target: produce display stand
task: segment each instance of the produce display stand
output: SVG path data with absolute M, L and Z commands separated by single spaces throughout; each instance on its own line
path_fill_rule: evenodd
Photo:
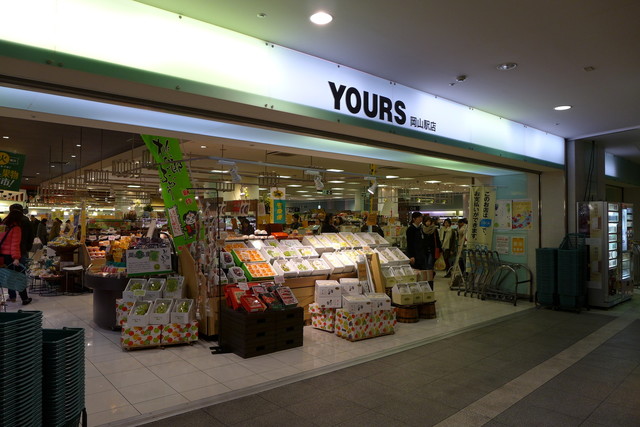
M 122 293 L 126 287 L 128 280 L 126 277 L 121 278 L 105 277 L 85 273 L 84 283 L 86 287 L 93 289 L 93 320 L 100 328 L 112 330 L 117 329 L 116 314 L 114 308 L 116 304 L 116 299 L 122 298 Z

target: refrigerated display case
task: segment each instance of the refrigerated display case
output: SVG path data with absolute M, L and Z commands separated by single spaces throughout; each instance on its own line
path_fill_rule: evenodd
M 633 273 L 631 238 L 633 229 L 632 216 L 632 205 L 599 201 L 594 202 L 578 202 L 577 216 L 578 232 L 586 236 L 586 243 L 589 247 L 587 284 L 588 292 L 588 302 L 589 306 L 608 308 L 627 300 L 631 298 L 633 287 L 632 279 Z

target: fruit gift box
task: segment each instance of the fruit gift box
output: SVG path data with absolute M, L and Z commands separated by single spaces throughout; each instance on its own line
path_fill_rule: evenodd
M 163 297 L 163 294 L 166 283 L 166 278 L 151 278 L 148 279 L 145 296 L 145 299 L 154 300 Z
M 173 299 L 156 299 L 151 309 L 149 316 L 149 325 L 161 325 L 169 323 L 171 320 L 171 311 L 174 301 Z
M 198 321 L 183 323 L 171 323 L 164 326 L 161 341 L 163 345 L 173 344 L 186 343 L 198 340 Z
M 321 308 L 317 303 L 309 304 L 308 309 L 311 316 L 311 323 L 312 327 L 318 329 L 330 332 L 334 332 L 335 328 L 336 312 L 336 308 Z
M 370 334 L 369 330 L 371 326 L 369 319 L 370 313 L 366 313 L 352 314 L 343 309 L 337 309 L 336 311 L 335 332 L 337 336 L 348 340 L 349 341 L 356 341 L 368 338 L 370 338 Z
M 171 276 L 166 279 L 165 287 L 163 293 L 163 298 L 183 298 L 183 292 L 184 276 Z
M 171 315 L 170 314 L 171 323 L 181 323 L 185 324 L 195 321 L 195 305 L 193 299 L 179 299 L 175 300 L 174 304 L 170 311 Z
M 151 306 L 153 305 L 153 301 L 147 300 L 140 301 L 136 301 L 131 309 L 126 323 L 129 326 L 147 326 L 149 323 L 149 317 Z
M 378 310 L 372 311 L 369 315 L 369 320 L 370 324 L 369 333 L 371 337 L 394 334 L 397 321 L 396 318 L 396 309 L 394 308 L 388 310 Z
M 128 301 L 137 301 L 142 299 L 146 296 L 147 279 L 137 278 L 130 278 L 125 289 L 123 292 L 123 300 Z
M 257 281 L 270 279 L 274 277 L 276 273 L 271 264 L 264 262 L 260 263 L 250 264 L 243 264 L 242 267 L 246 273 L 245 275 L 249 281 Z
M 161 343 L 164 325 L 133 326 L 126 324 L 122 326 L 121 335 L 121 347 L 126 348 L 146 347 L 155 346 L 159 346 Z
M 116 299 L 116 326 L 123 326 L 127 322 L 129 314 L 132 308 L 135 303 L 134 301 L 126 301 L 122 299 Z
M 238 249 L 233 249 L 232 254 L 238 266 L 244 263 L 264 263 L 266 260 L 264 256 L 256 249 L 247 248 L 243 249 L 237 248 Z

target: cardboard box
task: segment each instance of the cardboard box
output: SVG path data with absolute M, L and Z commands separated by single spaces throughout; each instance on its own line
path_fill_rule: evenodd
M 421 287 L 421 286 L 416 283 L 412 283 L 408 284 L 410 290 L 413 295 L 413 304 L 421 304 L 424 302 L 423 299 L 423 291 Z
M 151 309 L 153 305 L 153 301 L 147 300 L 141 301 L 136 301 L 131 309 L 126 323 L 129 326 L 145 326 L 149 325 L 149 316 Z M 143 314 L 137 314 L 142 311 L 145 304 L 147 309 Z
M 330 332 L 334 332 L 335 328 L 336 312 L 337 308 L 324 308 L 315 303 L 309 304 L 309 312 L 311 316 L 311 323 L 312 327 L 318 329 Z
M 339 273 L 343 272 L 345 267 L 336 255 L 335 253 L 323 253 L 321 257 L 330 267 L 332 269 L 331 272 L 332 274 Z
M 332 280 L 315 280 L 315 298 L 324 297 L 338 297 L 342 296 L 342 288 L 338 281 Z
M 162 325 L 170 323 L 171 315 L 171 311 L 173 307 L 174 301 L 173 299 L 156 299 L 153 305 L 149 314 L 149 325 Z M 164 304 L 166 311 L 162 313 L 157 312 L 158 308 Z
M 392 289 L 392 301 L 394 304 L 405 305 L 412 305 L 414 300 L 413 294 L 409 288 L 407 284 L 396 284 Z
M 393 334 L 395 333 L 395 327 L 397 323 L 396 316 L 396 310 L 393 308 L 388 310 L 376 310 L 371 312 L 369 316 L 370 327 L 369 329 L 371 337 Z
M 174 301 L 175 302 L 171 310 L 171 323 L 177 323 L 186 324 L 195 321 L 195 305 L 193 299 L 179 299 Z M 177 311 L 180 310 L 185 306 L 182 304 L 187 304 L 188 308 L 186 312 Z
M 319 305 L 320 307 L 325 308 L 338 308 L 342 307 L 342 296 L 339 295 L 335 296 L 322 296 L 315 299 L 315 303 Z
M 155 300 L 163 297 L 163 295 L 166 283 L 166 278 L 150 278 L 147 283 L 145 297 L 145 299 L 151 300 Z
M 122 299 L 116 299 L 116 325 L 123 326 L 127 322 L 129 313 L 131 309 L 135 303 L 135 301 L 126 301 Z
M 387 294 L 383 293 L 368 293 L 364 295 L 371 301 L 371 308 L 372 312 L 374 311 L 391 310 L 391 298 Z
M 332 270 L 330 266 L 328 265 L 326 261 L 320 258 L 313 258 L 307 260 L 313 269 L 312 275 L 325 275 L 330 274 Z
M 184 276 L 172 276 L 167 278 L 165 286 L 163 292 L 163 298 L 167 298 L 176 299 L 183 298 L 184 280 Z
M 340 284 L 342 288 L 342 295 L 361 295 L 363 292 L 362 286 L 360 283 L 359 279 L 355 278 L 340 278 Z
M 130 278 L 123 292 L 123 301 L 138 301 L 142 300 L 146 297 L 146 293 L 147 279 L 137 278 Z
M 164 325 L 133 326 L 126 324 L 122 327 L 121 334 L 121 344 L 122 348 L 133 348 L 159 346 L 161 343 Z
M 366 296 L 362 295 L 347 295 L 342 297 L 342 309 L 352 314 L 367 313 L 371 312 L 372 307 L 371 302 Z
M 335 332 L 337 336 L 352 341 L 356 341 L 369 338 L 369 329 L 371 326 L 369 322 L 369 313 L 362 313 L 354 314 L 342 309 L 337 309 L 336 311 Z
M 186 343 L 198 340 L 199 333 L 198 332 L 199 327 L 197 321 L 186 323 L 171 323 L 164 326 L 161 340 L 161 344 L 175 344 Z
M 418 282 L 419 287 L 420 286 L 423 293 L 423 303 L 435 302 L 435 293 L 432 289 L 428 282 L 424 281 Z

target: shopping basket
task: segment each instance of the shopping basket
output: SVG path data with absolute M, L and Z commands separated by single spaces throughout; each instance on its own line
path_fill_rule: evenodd
M 25 290 L 27 286 L 26 267 L 20 264 L 18 266 L 10 265 L 0 269 L 0 287 L 9 289 L 14 290 L 20 292 Z

